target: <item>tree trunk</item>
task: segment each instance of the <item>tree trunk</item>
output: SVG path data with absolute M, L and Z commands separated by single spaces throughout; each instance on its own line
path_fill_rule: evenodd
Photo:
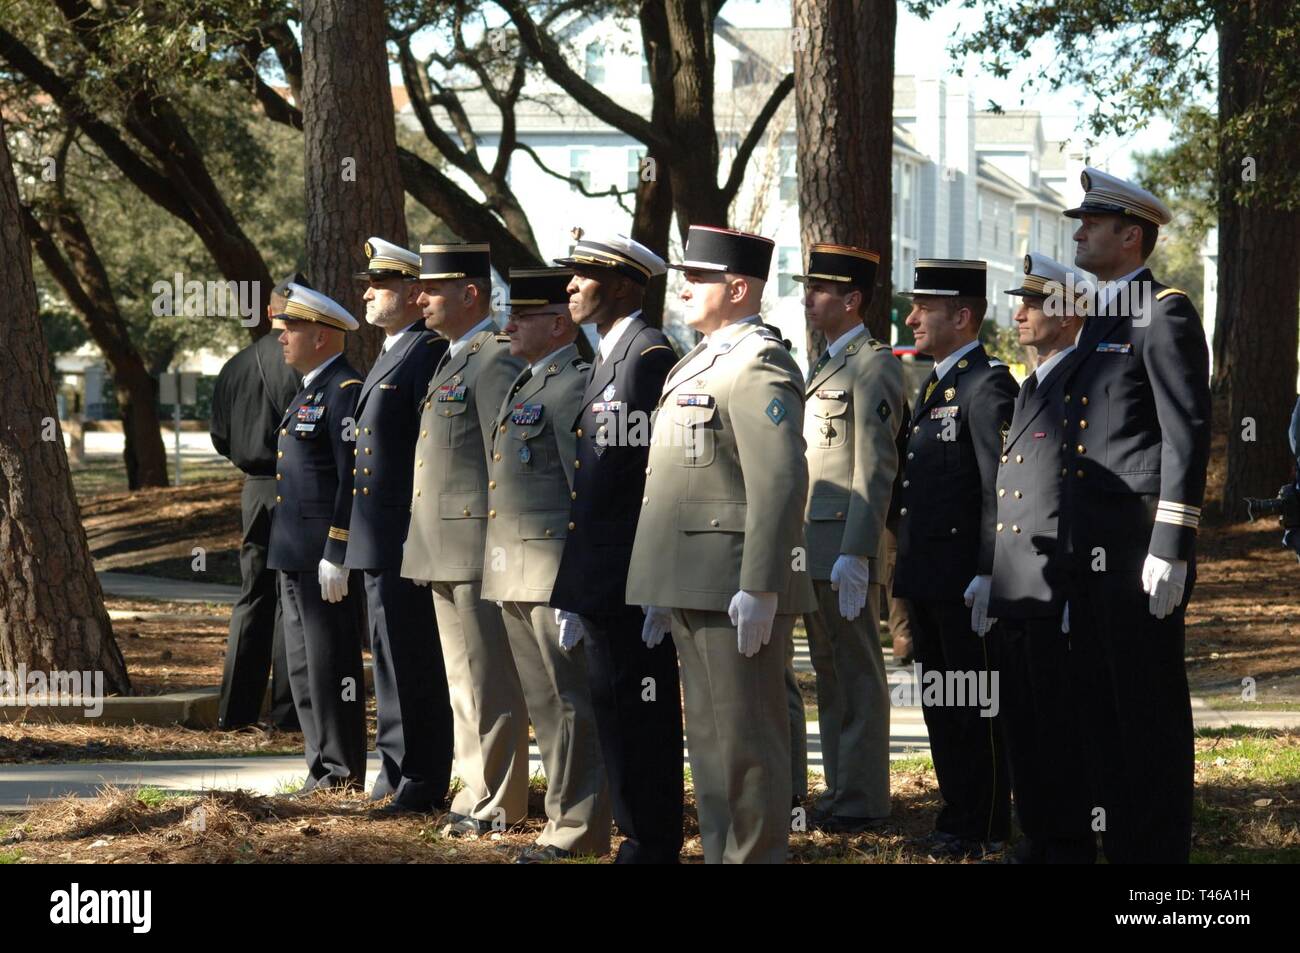
M 0 405 L 6 409 L 6 425 L 0 429 L 0 670 L 15 672 L 20 664 L 30 672 L 103 672 L 104 691 L 126 693 L 130 690 L 125 663 L 116 645 L 74 496 L 68 464 L 58 423 L 49 356 L 39 323 L 35 288 L 8 148 L 0 125 L 0 247 L 6 251 L 0 257 Z
M 1228 385 L 1227 470 L 1221 502 L 1225 516 L 1241 516 L 1243 496 L 1272 496 L 1287 479 L 1294 464 L 1286 436 L 1296 393 L 1297 313 L 1300 306 L 1300 211 L 1288 211 L 1258 195 L 1243 202 L 1238 194 L 1243 184 L 1243 151 L 1252 157 L 1261 182 L 1271 175 L 1282 175 L 1294 163 L 1290 145 L 1266 129 L 1259 140 L 1244 146 L 1221 134 L 1218 281 L 1216 339 L 1221 347 L 1220 370 Z M 1245 49 L 1285 21 L 1284 4 L 1226 4 L 1219 23 L 1219 122 L 1225 126 L 1252 106 L 1258 108 L 1269 95 L 1269 76 Z
M 167 457 L 160 430 L 155 381 L 133 341 L 116 302 L 107 272 L 76 209 L 66 204 L 53 212 L 50 234 L 28 209 L 20 209 L 20 216 L 40 258 L 82 318 L 104 358 L 114 382 L 125 437 L 124 458 L 129 488 L 168 485 Z
M 864 318 L 872 335 L 888 343 L 891 288 L 891 216 L 893 53 L 897 13 L 894 0 L 859 0 L 849 3 L 832 0 L 793 0 L 793 62 L 795 78 L 800 236 L 805 250 L 814 242 L 831 242 L 865 248 L 880 253 L 876 287 Z M 809 331 L 808 355 L 819 354 L 825 344 Z
M 646 161 L 637 188 L 631 237 L 667 258 L 674 205 L 671 178 L 666 172 L 672 167 L 670 157 L 659 155 L 652 149 L 647 152 Z M 664 129 L 671 123 L 673 110 L 673 57 L 662 3 L 649 2 L 642 5 L 640 13 L 643 46 L 652 90 L 652 124 Z M 652 326 L 662 329 L 665 309 L 666 279 L 653 279 L 648 286 L 643 302 L 642 317 Z
M 407 241 L 402 180 L 399 172 L 386 48 L 386 22 L 383 0 L 304 0 L 302 5 L 304 142 L 305 146 L 308 270 L 315 287 L 349 310 L 361 323 L 360 331 L 349 334 L 346 354 L 355 367 L 364 373 L 380 351 L 381 330 L 367 325 L 363 318 L 362 287 L 352 276 L 363 264 L 363 245 L 372 234 L 405 247 Z

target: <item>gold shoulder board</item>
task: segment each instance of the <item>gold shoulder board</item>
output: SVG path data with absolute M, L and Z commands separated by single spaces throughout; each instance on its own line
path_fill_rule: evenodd
M 359 385 L 364 382 L 360 379 L 349 379 L 340 383 L 339 388 L 343 389 L 353 385 Z
M 672 349 L 665 345 L 653 345 L 640 352 L 640 356 L 642 356 L 656 350 L 666 350 L 671 351 Z
M 1162 300 L 1167 297 L 1173 295 L 1180 295 L 1187 296 L 1186 292 L 1177 288 L 1167 288 L 1155 294 L 1156 300 Z

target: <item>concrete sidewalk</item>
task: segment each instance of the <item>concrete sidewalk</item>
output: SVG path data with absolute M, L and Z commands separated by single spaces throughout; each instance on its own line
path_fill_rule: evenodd
M 238 586 L 207 583 L 112 571 L 96 571 L 105 595 L 124 598 L 191 603 L 212 603 L 232 605 L 237 601 L 240 591 Z

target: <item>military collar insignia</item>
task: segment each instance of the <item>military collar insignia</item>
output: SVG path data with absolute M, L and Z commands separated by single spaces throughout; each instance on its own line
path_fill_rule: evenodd
M 965 369 L 969 363 L 967 359 L 963 357 L 958 362 L 956 366 L 959 369 Z
M 555 363 L 551 363 L 546 369 L 546 374 L 556 374 L 559 370 L 559 366 Z
M 945 389 L 944 394 L 944 399 L 948 401 L 954 400 L 956 396 L 956 390 L 953 386 Z
M 609 384 L 604 390 L 602 396 L 605 401 L 611 401 L 615 395 L 616 389 L 614 384 Z
M 857 347 L 857 343 L 850 343 L 845 349 L 845 353 L 850 354 L 856 353 Z

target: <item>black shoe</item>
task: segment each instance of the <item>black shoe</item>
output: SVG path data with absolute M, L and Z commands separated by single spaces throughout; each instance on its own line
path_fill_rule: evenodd
M 929 851 L 930 856 L 937 859 L 966 860 L 983 859 L 990 855 L 1004 850 L 1006 845 L 1004 841 L 983 841 L 975 839 L 960 838 L 945 834 L 944 839 L 936 843 Z
M 398 816 L 413 816 L 429 814 L 433 812 L 431 807 L 416 807 L 394 800 L 380 807 L 371 808 L 368 815 L 375 818 L 386 818 Z
M 573 852 L 551 845 L 533 845 L 522 852 L 515 860 L 515 864 L 527 864 L 546 863 L 561 860 L 569 859 L 575 856 Z
M 870 831 L 878 831 L 885 823 L 887 818 L 856 817 L 835 815 L 821 817 L 814 824 L 815 828 L 825 833 L 832 834 L 858 834 Z
M 494 828 L 491 822 L 478 819 L 451 811 L 444 819 L 439 831 L 442 836 L 451 837 L 474 836 L 481 836 L 492 832 Z

